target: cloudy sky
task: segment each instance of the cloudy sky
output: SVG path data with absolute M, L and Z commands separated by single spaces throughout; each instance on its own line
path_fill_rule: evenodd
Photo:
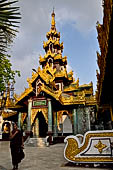
M 102 5 L 102 0 L 20 0 L 17 6 L 20 6 L 20 10 L 22 18 L 20 25 L 19 32 L 16 37 L 12 46 L 10 52 L 12 56 L 11 60 L 14 70 L 20 70 L 21 74 L 20 78 L 16 77 L 15 92 L 19 94 L 24 91 L 25 87 L 28 87 L 27 81 L 27 77 L 31 77 L 33 68 L 37 69 L 39 65 L 39 55 L 44 56 L 45 52 L 43 48 L 43 41 L 46 41 L 46 33 L 50 30 L 51 22 L 51 14 L 54 6 L 55 10 L 55 15 L 56 25 L 57 31 L 61 33 L 61 43 L 63 40 L 64 46 L 63 56 L 67 55 L 68 67 L 68 71 L 73 70 L 75 79 L 79 78 L 80 85 L 90 83 L 92 80 L 94 87 L 94 92 L 96 89 L 96 74 L 97 64 L 96 59 L 97 61 L 96 51 L 99 50 L 97 38 L 96 23 L 98 21 L 102 23 L 103 12 Z

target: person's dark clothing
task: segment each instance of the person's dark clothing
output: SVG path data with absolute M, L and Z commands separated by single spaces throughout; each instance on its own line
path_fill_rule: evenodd
M 22 134 L 20 130 L 18 130 L 18 132 L 10 141 L 11 154 L 12 158 L 12 164 L 15 165 L 17 165 L 20 161 L 21 163 L 20 153 L 22 142 Z M 12 131 L 12 134 L 16 133 L 14 132 L 16 131 Z

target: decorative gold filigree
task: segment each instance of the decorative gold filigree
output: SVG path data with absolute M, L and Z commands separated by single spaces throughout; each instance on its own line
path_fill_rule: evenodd
M 35 108 L 37 109 L 32 109 L 31 112 L 31 125 L 32 125 L 38 113 L 38 112 L 42 112 L 42 114 L 43 114 L 47 124 L 48 122 L 48 109 L 46 108 Z
M 62 91 L 60 91 L 60 90 L 56 92 L 48 87 L 44 85 L 45 86 L 41 86 L 41 90 L 45 92 L 51 96 L 52 96 L 57 100 L 59 100 L 59 96 L 61 95 Z
M 65 96 L 60 96 L 59 100 L 63 105 L 67 105 L 78 104 L 84 104 L 84 106 L 86 102 L 86 98 L 83 96 L 76 96 L 78 97 L 71 96 L 63 97 Z
M 98 158 L 92 157 L 88 158 L 87 156 L 87 158 L 81 157 L 82 158 L 75 157 L 87 148 L 89 143 L 90 138 L 95 137 L 113 137 L 113 132 L 108 132 L 92 133 L 91 134 L 90 132 L 86 134 L 84 143 L 83 144 L 80 148 L 78 145 L 78 141 L 76 139 L 72 138 L 71 137 L 67 139 L 67 145 L 65 151 L 65 155 L 68 160 L 75 161 L 75 162 L 77 161 L 81 161 L 79 160 L 87 162 L 89 161 L 91 162 L 95 160 L 98 162 L 101 160 L 104 160 L 101 162 L 104 162 L 106 160 L 109 162 L 113 161 L 113 157 L 111 158 L 106 158 L 108 157 L 102 158 Z
M 59 39 L 55 40 L 50 37 L 48 41 L 47 42 L 43 41 L 43 47 L 45 48 L 51 43 L 55 45 L 57 45 L 63 48 L 63 43 L 58 42 L 61 40 Z
M 98 142 L 98 144 L 94 145 L 95 149 L 96 147 L 101 154 L 103 150 L 103 149 L 107 147 L 104 143 L 103 145 L 100 139 Z

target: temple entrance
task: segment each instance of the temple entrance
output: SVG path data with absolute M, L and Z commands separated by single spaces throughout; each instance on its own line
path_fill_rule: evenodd
M 48 124 L 47 124 L 42 112 L 38 112 L 34 122 L 34 125 L 33 130 L 34 136 L 41 137 L 46 137 L 48 129 Z

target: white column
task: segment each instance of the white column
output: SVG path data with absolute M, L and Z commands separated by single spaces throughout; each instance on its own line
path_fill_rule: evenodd
M 49 98 L 48 103 L 48 132 L 52 132 L 52 109 L 51 100 Z
M 21 129 L 21 114 L 23 113 L 19 112 L 18 117 L 18 128 Z
M 31 131 L 31 114 L 32 104 L 32 100 L 30 98 L 28 101 L 28 112 L 27 125 L 27 130 L 30 131 Z

